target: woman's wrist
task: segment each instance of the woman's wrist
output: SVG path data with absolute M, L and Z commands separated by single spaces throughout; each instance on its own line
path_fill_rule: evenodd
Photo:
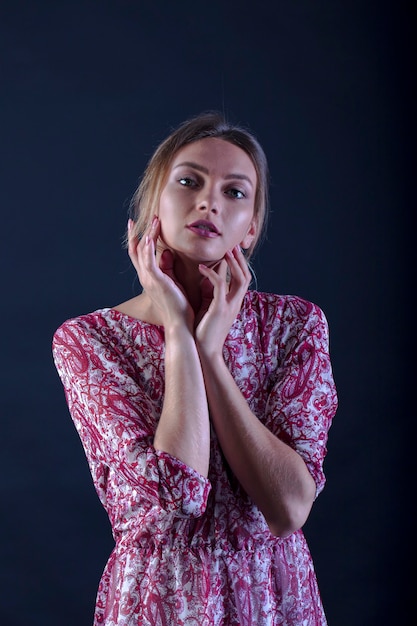
M 165 343 L 181 343 L 189 341 L 195 345 L 195 341 L 193 332 L 192 323 L 188 323 L 185 321 L 176 320 L 168 323 L 164 325 Z
M 205 345 L 204 343 L 200 343 L 196 339 L 196 345 L 198 352 L 203 368 L 207 369 L 207 367 L 216 371 L 225 365 L 223 353 L 223 348 L 214 348 L 210 346 Z

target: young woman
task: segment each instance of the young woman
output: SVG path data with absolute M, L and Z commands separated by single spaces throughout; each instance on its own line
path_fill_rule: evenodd
M 95 625 L 274 626 L 317 626 L 326 624 L 310 553 L 301 529 L 325 480 L 322 467 L 326 449 L 327 434 L 337 403 L 329 358 L 327 323 L 319 307 L 296 296 L 281 296 L 248 290 L 251 277 L 247 262 L 261 236 L 267 213 L 267 160 L 258 142 L 248 131 L 228 124 L 219 113 L 207 113 L 185 122 L 158 147 L 132 200 L 132 218 L 128 224 L 128 250 L 143 289 L 141 294 L 113 308 L 105 308 L 66 322 L 55 332 L 53 349 L 55 362 L 64 386 L 69 408 L 85 449 L 97 492 L 110 518 L 116 545 L 105 568 L 96 599 Z

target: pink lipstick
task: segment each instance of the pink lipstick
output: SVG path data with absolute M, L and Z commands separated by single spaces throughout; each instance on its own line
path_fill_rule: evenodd
M 209 221 L 205 220 L 198 220 L 187 226 L 188 229 L 199 235 L 203 237 L 213 238 L 219 236 L 220 234 L 217 228 L 214 224 Z

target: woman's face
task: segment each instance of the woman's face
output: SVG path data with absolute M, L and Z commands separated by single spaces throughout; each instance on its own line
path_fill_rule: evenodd
M 208 264 L 222 259 L 227 251 L 238 244 L 243 248 L 249 247 L 255 237 L 257 225 L 254 215 L 254 206 L 257 181 L 256 170 L 249 156 L 240 148 L 226 141 L 216 138 L 206 138 L 183 147 L 175 156 L 167 175 L 167 180 L 160 197 L 159 214 L 161 225 L 161 236 L 166 246 L 191 260 Z

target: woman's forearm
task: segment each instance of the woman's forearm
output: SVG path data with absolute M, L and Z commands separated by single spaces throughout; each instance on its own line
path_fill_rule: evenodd
M 165 391 L 163 407 L 158 426 L 155 434 L 154 445 L 156 449 L 165 451 L 179 459 L 207 478 L 208 473 L 210 442 L 210 428 L 207 399 L 201 365 L 194 339 L 191 332 L 185 326 L 179 325 L 170 329 L 165 329 Z
M 315 483 L 300 455 L 270 432 L 251 411 L 222 358 L 205 358 L 201 355 L 211 418 L 224 454 L 231 468 L 242 486 L 264 515 L 272 533 L 278 536 L 286 536 L 301 527 L 308 517 L 315 495 Z

